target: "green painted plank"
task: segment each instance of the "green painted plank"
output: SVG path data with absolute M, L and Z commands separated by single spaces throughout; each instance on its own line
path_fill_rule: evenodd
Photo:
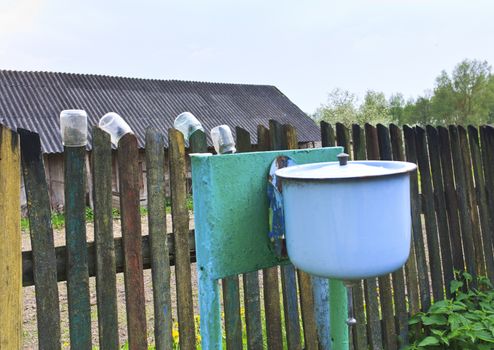
M 177 304 L 180 339 L 180 347 L 186 349 L 191 349 L 195 347 L 195 328 L 191 276 L 190 257 L 188 237 L 189 227 L 189 213 L 186 204 L 187 193 L 186 190 L 186 158 L 183 134 L 177 130 L 169 128 L 168 135 L 169 144 L 170 180 L 172 205 L 173 233 L 175 244 L 175 267 L 177 298 Z
M 91 349 L 91 325 L 89 291 L 89 283 L 87 259 L 85 213 L 85 178 L 85 147 L 64 147 L 65 210 L 65 229 L 67 253 L 67 286 L 69 310 L 69 322 L 71 347 L 75 349 Z
M 120 139 L 117 152 L 118 160 L 119 186 L 123 250 L 124 254 L 124 268 L 127 318 L 127 325 L 130 349 L 147 349 L 147 330 L 146 321 L 145 298 L 143 275 L 141 226 L 139 194 L 139 177 L 141 176 L 138 164 L 138 155 L 137 140 L 134 134 L 127 134 Z
M 27 199 L 27 204 L 31 241 L 35 284 L 38 337 L 39 347 L 45 349 L 60 349 L 60 317 L 56 262 L 53 233 L 51 222 L 51 209 L 48 186 L 46 178 L 39 135 L 24 129 L 18 129 L 20 140 L 22 159 L 22 169 Z
M 114 241 L 112 223 L 112 148 L 109 134 L 94 126 L 93 131 L 92 172 L 93 181 L 94 225 L 94 232 L 96 256 L 96 285 L 98 309 L 99 344 L 101 349 L 119 349 L 116 279 L 116 267 Z
M 169 250 L 167 242 L 167 238 L 165 200 L 165 185 L 164 164 L 165 160 L 164 141 L 164 135 L 149 127 L 146 131 L 146 170 L 147 186 L 148 216 L 149 234 L 151 250 L 153 290 L 154 310 L 154 327 L 155 345 L 157 350 L 171 349 L 173 345 L 172 330 L 173 326 L 171 297 L 170 292 L 170 271 Z

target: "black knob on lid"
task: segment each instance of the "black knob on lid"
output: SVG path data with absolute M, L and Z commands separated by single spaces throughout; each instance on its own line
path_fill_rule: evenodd
M 349 155 L 345 153 L 341 153 L 337 155 L 337 157 L 339 161 L 340 166 L 348 165 L 347 164 L 349 158 Z

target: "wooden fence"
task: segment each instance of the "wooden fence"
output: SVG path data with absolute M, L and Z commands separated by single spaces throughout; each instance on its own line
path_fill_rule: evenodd
M 143 269 L 152 268 L 154 311 L 154 338 L 156 349 L 170 349 L 172 342 L 172 309 L 170 293 L 170 266 L 175 265 L 178 319 L 181 349 L 192 349 L 196 346 L 190 263 L 194 261 L 194 234 L 189 228 L 189 215 L 186 205 L 186 160 L 183 136 L 175 130 L 169 130 L 169 160 L 173 228 L 166 228 L 164 180 L 164 147 L 162 135 L 150 129 L 146 135 L 146 155 L 149 235 L 141 235 L 136 139 L 131 134 L 120 141 L 118 154 L 121 201 L 122 238 L 114 238 L 111 216 L 111 148 L 109 136 L 96 127 L 93 131 L 93 186 L 95 242 L 86 242 L 84 215 L 83 148 L 65 149 L 66 219 L 66 246 L 54 248 L 49 199 L 38 134 L 19 129 L 24 180 L 27 194 L 32 251 L 22 253 L 23 286 L 36 285 L 36 295 L 39 347 L 45 349 L 61 349 L 60 306 L 57 281 L 67 281 L 71 347 L 79 349 L 91 349 L 91 323 L 88 278 L 96 275 L 99 345 L 100 349 L 117 349 L 119 345 L 116 286 L 116 273 L 123 272 L 125 277 L 126 311 L 130 349 L 147 349 L 147 338 Z M 354 125 L 349 129 L 340 124 L 332 126 L 323 122 L 321 128 L 322 146 L 342 145 L 355 159 L 407 160 L 418 164 L 418 174 L 411 176 L 413 239 L 411 256 L 405 267 L 390 275 L 364 281 L 354 290 L 354 303 L 358 324 L 353 328 L 351 347 L 355 349 L 397 349 L 406 342 L 409 315 L 428 308 L 432 302 L 447 297 L 454 270 L 464 270 L 494 279 L 492 234 L 494 222 L 494 193 L 494 127 L 412 127 Z M 312 293 L 313 286 L 325 285 L 290 266 L 262 270 L 262 287 L 257 273 L 242 275 L 243 293 L 241 297 L 238 276 L 223 280 L 226 343 L 228 349 L 242 349 L 242 329 L 240 305 L 244 303 L 248 349 L 261 349 L 265 343 L 269 349 L 283 349 L 283 342 L 290 349 L 329 349 L 327 310 L 320 293 Z M 269 129 L 259 125 L 256 150 L 288 149 L 297 147 L 296 130 L 271 120 Z M 253 149 L 249 132 L 236 127 L 238 151 L 247 152 Z M 191 141 L 191 152 L 206 152 L 205 138 L 198 133 Z

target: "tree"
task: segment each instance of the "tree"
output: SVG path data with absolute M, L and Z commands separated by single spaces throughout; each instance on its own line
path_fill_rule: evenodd
M 431 100 L 431 107 L 432 113 L 438 123 L 449 124 L 479 124 L 487 121 L 489 114 L 493 112 L 494 85 L 491 73 L 491 67 L 486 61 L 472 60 L 467 59 L 457 64 L 450 77 L 444 70 L 436 79 L 436 86 L 434 90 L 434 94 Z
M 349 126 L 357 120 L 357 99 L 356 95 L 349 92 L 349 91 L 336 88 L 329 93 L 326 104 L 321 105 L 316 111 L 312 117 L 312 118 L 318 122 L 322 120 L 332 124 L 339 122 Z
M 357 121 L 360 124 L 368 123 L 375 124 L 379 123 L 386 124 L 391 122 L 392 118 L 389 106 L 384 94 L 385 93 L 368 90 L 364 98 L 364 101 L 360 107 L 358 116 Z

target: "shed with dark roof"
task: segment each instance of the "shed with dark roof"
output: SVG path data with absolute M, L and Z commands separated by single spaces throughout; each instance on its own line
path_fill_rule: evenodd
M 85 109 L 89 115 L 88 126 L 97 125 L 99 118 L 106 113 L 112 111 L 121 115 L 129 124 L 138 138 L 140 148 L 144 147 L 144 136 L 146 127 L 151 126 L 164 133 L 166 142 L 167 130 L 171 127 L 176 116 L 185 111 L 190 111 L 200 120 L 207 132 L 215 126 L 223 124 L 229 125 L 234 132 L 236 125 L 245 129 L 252 135 L 252 142 L 256 143 L 255 135 L 258 125 L 268 126 L 269 119 L 274 119 L 284 124 L 291 124 L 296 128 L 299 142 L 309 144 L 320 140 L 320 132 L 318 126 L 299 108 L 274 86 L 145 79 L 91 75 L 43 72 L 28 72 L 0 70 L 0 123 L 14 129 L 20 127 L 39 133 L 43 150 L 53 205 L 57 206 L 63 203 L 63 169 L 60 155 L 63 150 L 59 128 L 59 113 L 65 109 Z

